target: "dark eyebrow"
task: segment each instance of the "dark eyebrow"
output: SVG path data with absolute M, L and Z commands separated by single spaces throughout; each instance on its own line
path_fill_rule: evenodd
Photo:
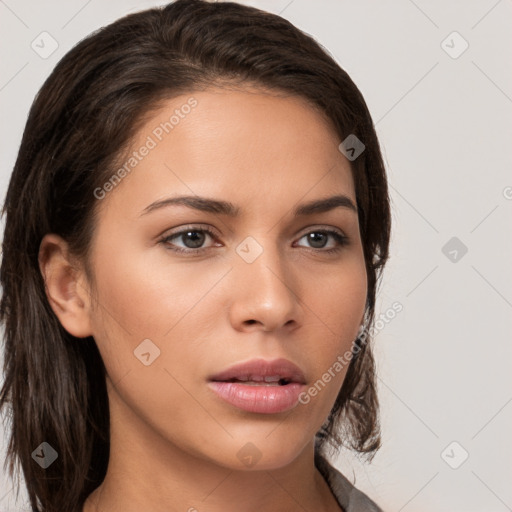
M 338 207 L 342 207 L 351 210 L 357 214 L 358 210 L 355 204 L 348 196 L 342 195 L 338 195 L 312 201 L 298 206 L 294 211 L 294 216 L 307 215 L 326 212 Z
M 164 199 L 154 202 L 144 209 L 141 216 L 160 208 L 172 205 L 180 205 L 206 212 L 225 215 L 231 217 L 237 217 L 240 213 L 240 208 L 232 203 L 227 201 L 213 199 L 196 196 L 181 196 Z M 338 207 L 346 208 L 356 213 L 358 212 L 357 208 L 353 201 L 347 196 L 343 195 L 336 195 L 302 204 L 293 210 L 294 216 L 303 216 L 326 212 Z
M 141 215 L 144 215 L 154 210 L 171 205 L 180 205 L 206 212 L 226 215 L 232 217 L 238 216 L 241 210 L 233 204 L 227 201 L 217 200 L 195 196 L 178 196 L 154 202 L 144 209 Z

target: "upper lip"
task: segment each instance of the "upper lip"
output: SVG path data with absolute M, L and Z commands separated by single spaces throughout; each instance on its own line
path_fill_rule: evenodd
M 211 381 L 226 381 L 231 379 L 248 380 L 263 380 L 267 377 L 279 377 L 279 380 L 285 379 L 287 381 L 305 384 L 305 378 L 301 369 L 292 362 L 285 359 L 277 359 L 269 361 L 262 359 L 254 359 L 243 363 L 234 365 L 210 377 Z

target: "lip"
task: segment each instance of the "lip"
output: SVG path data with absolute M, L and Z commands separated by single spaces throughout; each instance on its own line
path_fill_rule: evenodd
M 235 365 L 211 377 L 208 385 L 220 398 L 239 409 L 254 413 L 267 414 L 273 414 L 282 412 L 292 409 L 297 405 L 300 395 L 306 387 L 304 374 L 300 368 L 286 359 L 280 359 L 269 361 L 262 359 L 255 359 L 244 363 Z M 244 382 L 233 382 L 232 379 L 255 379 L 260 381 L 267 377 L 278 376 L 290 382 L 282 385 L 277 382 L 264 383 L 257 385 L 251 385 Z
M 243 379 L 249 376 L 249 381 L 253 377 L 263 377 L 279 376 L 294 383 L 302 384 L 306 383 L 304 375 L 301 369 L 289 360 L 281 358 L 269 361 L 262 359 L 254 359 L 240 364 L 234 365 L 210 377 L 209 381 L 227 381 L 231 379 Z
M 225 401 L 239 409 L 254 413 L 267 414 L 274 414 L 284 412 L 297 406 L 301 393 L 305 390 L 306 386 L 295 382 L 284 385 L 273 385 L 269 386 L 261 385 L 251 385 L 235 382 L 224 382 L 212 381 L 207 384 L 212 391 Z

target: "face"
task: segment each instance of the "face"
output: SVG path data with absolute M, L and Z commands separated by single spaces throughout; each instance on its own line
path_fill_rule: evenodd
M 345 377 L 347 364 L 335 364 L 352 346 L 364 314 L 367 284 L 357 213 L 348 204 L 357 202 L 349 162 L 338 150 L 339 138 L 330 124 L 304 100 L 255 89 L 231 90 L 213 88 L 169 100 L 139 131 L 130 152 L 115 170 L 118 174 L 97 191 L 99 213 L 90 256 L 95 283 L 93 308 L 88 311 L 91 329 L 107 369 L 112 418 L 123 410 L 123 425 L 142 437 L 227 467 L 241 469 L 240 448 L 259 453 L 258 468 L 276 468 L 290 462 L 309 443 L 328 416 Z M 302 369 L 305 382 L 300 400 L 280 412 L 255 412 L 226 401 L 214 391 L 209 378 L 229 367 L 255 359 L 272 360 L 284 358 Z M 314 208 L 297 213 L 298 207 L 334 196 L 346 196 L 327 208 Z M 167 200 L 189 195 L 195 204 Z M 231 204 L 231 211 L 205 199 Z

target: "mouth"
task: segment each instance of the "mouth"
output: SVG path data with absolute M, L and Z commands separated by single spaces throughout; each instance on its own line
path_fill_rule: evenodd
M 221 372 L 210 377 L 209 380 L 216 382 L 236 382 L 248 385 L 264 385 L 283 386 L 292 383 L 305 384 L 306 380 L 302 371 L 297 365 L 285 359 L 278 359 L 270 361 L 262 359 L 254 359 L 243 363 L 232 366 Z
M 264 377 L 257 377 L 234 378 L 223 380 L 212 380 L 212 382 L 216 382 L 237 383 L 249 386 L 284 386 L 294 382 L 290 379 L 286 378 L 282 378 L 278 376 Z
M 222 400 L 239 409 L 254 413 L 265 414 L 275 414 L 289 410 L 297 406 L 300 394 L 304 391 L 306 382 L 304 375 L 301 369 L 290 361 L 283 359 L 268 361 L 258 359 L 233 366 L 209 378 L 209 387 Z

